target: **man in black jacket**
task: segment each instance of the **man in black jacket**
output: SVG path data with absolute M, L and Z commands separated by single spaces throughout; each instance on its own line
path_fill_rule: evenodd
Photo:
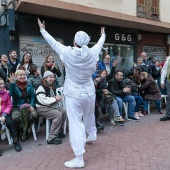
M 123 102 L 128 103 L 128 120 L 138 121 L 139 120 L 134 117 L 135 108 L 135 104 L 136 106 L 135 100 L 133 96 L 127 94 L 131 91 L 131 88 L 127 87 L 125 87 L 125 85 L 123 81 L 122 82 L 123 78 L 123 72 L 119 70 L 118 69 L 115 73 L 115 76 L 109 81 L 108 86 L 108 90 L 116 96 L 116 99 L 118 103 L 120 114 L 122 114 L 122 106 Z

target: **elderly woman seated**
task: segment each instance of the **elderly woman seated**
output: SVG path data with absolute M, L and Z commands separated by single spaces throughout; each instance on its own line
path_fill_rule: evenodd
M 66 110 L 60 107 L 58 107 L 58 102 L 62 100 L 62 96 L 57 96 L 56 93 L 56 88 L 54 81 L 55 81 L 54 74 L 50 71 L 45 71 L 43 77 L 41 84 L 36 91 L 36 98 L 37 98 L 36 102 L 36 106 L 38 114 L 43 117 L 48 119 L 52 120 L 52 123 L 49 136 L 47 142 L 49 144 L 53 144 L 57 145 L 62 143 L 62 139 L 60 138 L 65 138 L 65 134 L 63 132 L 63 128 L 66 117 Z
M 149 74 L 146 72 L 141 72 L 140 74 L 141 86 L 137 88 L 139 92 L 143 92 L 143 99 L 144 97 L 143 104 L 144 110 L 143 114 L 145 115 L 148 114 L 148 103 L 150 100 L 155 102 L 156 106 L 157 109 L 160 114 L 163 114 L 161 107 L 161 94 L 157 84 L 150 74 Z
M 26 80 L 26 74 L 24 70 L 18 70 L 15 72 L 15 76 L 14 74 L 11 75 L 9 79 L 10 83 L 10 94 L 12 97 L 12 103 L 13 105 L 11 113 L 12 115 L 12 119 L 14 120 L 18 138 L 20 137 L 20 133 L 22 137 L 22 139 L 24 142 L 27 138 L 28 133 L 28 129 L 35 121 L 37 117 L 37 114 L 35 108 L 34 110 L 35 104 L 35 95 L 34 90 L 31 84 L 29 84 Z

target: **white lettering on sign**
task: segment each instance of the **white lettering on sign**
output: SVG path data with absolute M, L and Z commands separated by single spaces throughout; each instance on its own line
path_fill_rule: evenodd
M 161 60 L 159 61 L 164 61 L 165 59 L 166 54 L 167 56 L 167 47 L 155 46 L 143 46 L 143 51 L 146 52 L 148 58 L 151 57 L 157 59 Z
M 132 36 L 130 35 L 123 34 L 115 33 L 115 40 L 120 41 L 121 40 L 122 41 L 126 41 L 131 42 L 132 40 Z
M 36 64 L 40 70 L 42 66 L 46 56 L 49 54 L 51 54 L 54 58 L 56 63 L 59 67 L 62 74 L 62 76 L 58 78 L 60 86 L 63 86 L 64 80 L 63 72 L 63 68 L 62 63 L 58 55 L 48 44 L 43 37 L 31 36 L 21 36 L 19 37 L 20 45 L 20 60 L 22 60 L 23 55 L 28 52 L 29 53 L 32 55 L 33 63 Z M 63 43 L 63 40 L 58 38 L 56 38 L 56 40 L 62 43 Z

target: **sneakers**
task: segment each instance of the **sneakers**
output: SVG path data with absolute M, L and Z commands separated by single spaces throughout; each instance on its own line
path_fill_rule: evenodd
M 122 116 L 117 116 L 115 119 L 116 122 L 125 122 L 125 119 L 122 118 Z
M 139 114 L 138 112 L 139 117 L 143 117 L 144 116 L 139 110 Z
M 110 120 L 110 124 L 114 126 L 118 125 L 112 120 Z
M 136 118 L 132 116 L 128 116 L 127 120 L 138 121 L 140 120 L 138 119 L 136 119 Z
M 81 160 L 75 158 L 70 161 L 64 163 L 65 166 L 69 168 L 83 168 L 84 166 L 84 162 L 85 161 Z
M 20 152 L 22 149 L 22 148 L 19 143 L 18 141 L 14 141 L 13 144 L 14 144 L 14 148 L 16 152 Z
M 62 140 L 60 138 L 56 137 L 54 138 L 50 141 L 47 140 L 47 143 L 50 144 L 58 145 L 62 143 Z
M 135 111 L 134 116 L 135 118 L 139 120 L 140 118 L 137 111 L 136 113 Z
M 170 120 L 170 117 L 166 116 L 165 116 L 161 118 L 160 117 L 160 121 L 165 121 Z
M 164 114 L 161 109 L 159 112 L 159 114 Z

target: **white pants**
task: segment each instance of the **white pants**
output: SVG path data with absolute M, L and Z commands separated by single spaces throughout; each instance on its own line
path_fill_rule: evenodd
M 85 151 L 84 146 L 85 148 L 86 136 L 86 131 L 94 141 L 95 139 L 96 141 L 96 129 L 94 112 L 95 106 L 95 95 L 94 95 L 90 97 L 88 95 L 85 91 L 82 91 L 80 99 L 72 98 L 74 97 L 65 96 L 66 106 L 67 114 L 69 122 L 69 135 L 71 146 L 73 150 L 75 155 L 82 155 Z M 82 123 L 82 119 L 83 117 L 83 121 Z

